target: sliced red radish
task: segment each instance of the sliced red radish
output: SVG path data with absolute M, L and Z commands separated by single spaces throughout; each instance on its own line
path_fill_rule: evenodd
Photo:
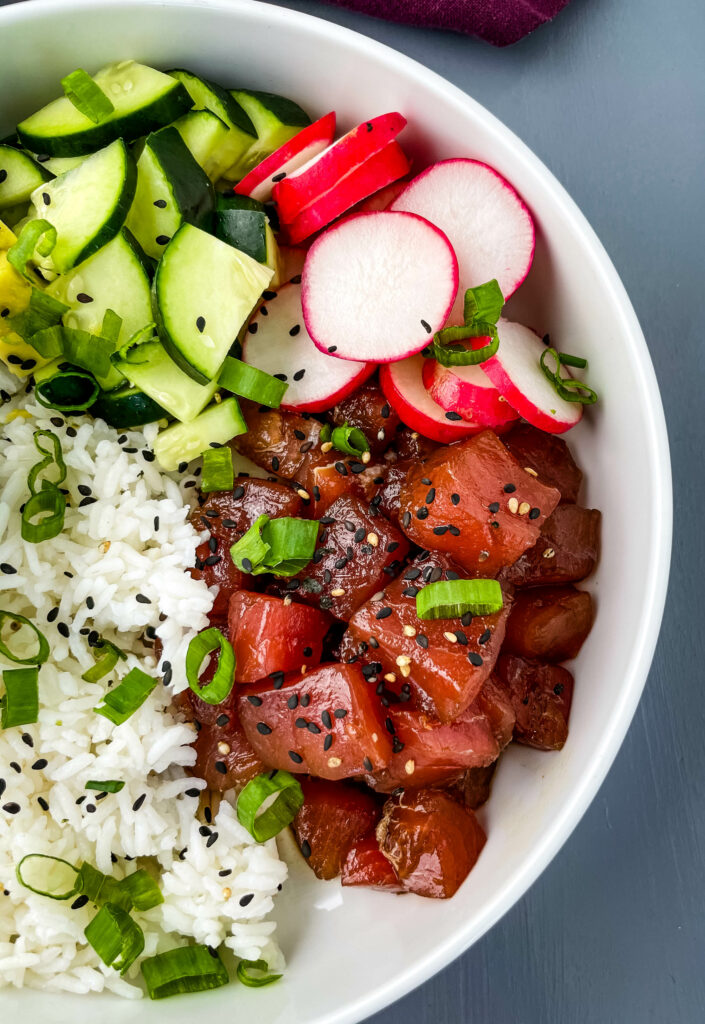
M 289 283 L 281 288 L 259 308 L 247 329 L 242 355 L 243 361 L 287 382 L 288 386 L 281 407 L 285 409 L 313 412 L 326 410 L 346 397 L 374 372 L 375 362 L 356 362 L 337 359 L 320 351 L 310 339 L 303 320 L 301 304 L 301 284 Z
M 457 290 L 458 280 L 457 261 L 447 238 L 438 228 L 421 218 L 407 213 L 376 212 L 346 218 L 322 234 L 311 246 L 304 266 L 302 298 L 304 317 L 308 331 L 317 347 L 344 360 L 395 361 L 420 351 L 446 320 Z
M 274 186 L 285 177 L 308 163 L 326 149 L 334 138 L 336 122 L 335 112 L 331 112 L 303 129 L 249 172 L 234 188 L 235 193 L 248 196 L 261 202 L 265 202 L 271 199 Z
M 444 444 L 464 439 L 478 432 L 481 428 L 463 421 L 457 413 L 444 411 L 429 395 L 422 382 L 424 356 L 416 355 L 408 359 L 380 366 L 380 384 L 388 401 L 405 425 L 430 439 Z
M 431 397 L 445 410 L 456 410 L 466 421 L 491 428 L 501 427 L 519 418 L 518 414 L 509 404 L 492 383 L 479 365 L 445 367 L 433 359 L 426 359 L 423 371 L 423 382 Z
M 351 213 L 379 212 L 387 209 L 407 186 L 409 181 L 396 181 L 382 188 L 357 205 Z
M 406 174 L 410 164 L 398 143 L 390 142 L 381 150 L 355 169 L 328 192 L 305 208 L 293 222 L 281 225 L 291 243 L 299 242 L 326 226 L 361 200 L 388 183 Z
M 560 397 L 541 369 L 540 359 L 545 347 L 540 337 L 528 327 L 501 318 L 497 324 L 500 342 L 497 353 L 482 364 L 484 372 L 507 401 L 525 420 L 535 427 L 549 433 L 563 433 L 578 423 L 582 416 L 583 406 L 579 403 L 568 402 Z M 562 374 L 567 377 L 567 371 L 563 366 Z
M 391 205 L 393 210 L 413 212 L 428 219 L 446 233 L 456 251 L 460 272 L 460 290 L 451 317 L 451 323 L 463 323 L 463 299 L 465 290 L 496 278 L 506 300 L 519 286 L 531 268 L 535 245 L 535 232 L 532 218 L 524 202 L 514 189 L 497 171 L 485 164 L 474 160 L 458 158 L 436 163 L 418 175 Z
M 273 194 L 281 222 L 290 223 L 308 206 L 338 184 L 345 177 L 395 139 L 407 122 L 400 113 L 392 112 L 374 118 L 357 126 L 317 156 L 276 184 Z

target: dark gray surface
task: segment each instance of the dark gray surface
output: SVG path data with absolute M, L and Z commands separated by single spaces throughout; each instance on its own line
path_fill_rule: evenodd
M 497 50 L 471 39 L 388 25 L 311 2 L 281 3 L 349 25 L 416 58 L 466 90 L 515 130 L 553 170 L 587 215 L 619 269 L 644 328 L 660 382 L 670 432 L 675 484 L 675 532 L 671 585 L 662 634 L 646 691 L 621 753 L 595 801 L 568 843 L 526 897 L 468 953 L 415 993 L 372 1019 L 369 1024 L 698 1024 L 705 1021 L 705 761 L 703 695 L 703 536 L 705 431 L 701 411 L 705 378 L 700 304 L 705 294 L 705 2 L 696 0 L 575 0 L 557 20 L 510 49 Z M 636 494 L 632 514 L 641 514 Z
M 705 345 L 701 308 L 705 287 L 705 2 L 694 0 L 575 0 L 556 20 L 516 46 L 500 51 L 469 38 L 385 24 L 316 2 L 280 3 L 337 21 L 393 46 L 436 70 L 476 98 L 523 138 L 566 186 L 593 225 L 622 276 L 645 331 L 661 387 L 670 433 L 675 485 L 675 532 L 671 585 L 663 629 L 646 691 L 621 753 L 595 801 L 568 843 L 526 897 L 468 953 L 422 988 L 370 1020 L 369 1024 L 696 1024 L 705 1021 L 705 761 L 703 697 L 703 513 L 705 509 L 703 404 Z M 632 514 L 640 514 L 637 494 Z

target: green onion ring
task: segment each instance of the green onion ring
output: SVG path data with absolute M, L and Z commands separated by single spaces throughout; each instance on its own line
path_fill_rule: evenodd
M 107 902 L 98 912 L 83 932 L 86 939 L 104 963 L 124 975 L 144 949 L 144 933 L 138 924 L 120 907 Z
M 9 728 L 36 723 L 38 719 L 39 702 L 38 695 L 38 674 L 39 670 L 37 666 L 15 669 L 7 669 L 2 672 L 5 694 L 0 701 L 0 726 L 3 730 Z
M 426 585 L 416 594 L 416 609 L 418 618 L 424 620 L 458 618 L 467 613 L 473 616 L 481 616 L 493 614 L 501 610 L 503 606 L 502 590 L 498 581 L 493 579 L 437 581 Z
M 24 665 L 41 665 L 48 659 L 50 652 L 50 646 L 45 636 L 30 620 L 23 616 L 0 608 L 0 632 L 3 627 L 6 619 L 29 627 L 35 634 L 39 645 L 37 653 L 24 659 L 14 655 L 5 642 L 0 637 L 0 655 L 17 664 Z
M 70 899 L 80 892 L 80 871 L 63 859 L 41 854 L 28 854 L 22 858 L 16 868 L 16 877 L 22 886 L 37 894 L 61 901 Z M 40 880 L 43 884 L 43 888 L 39 888 Z
M 260 959 L 255 961 L 246 960 L 242 960 L 238 963 L 237 970 L 237 978 L 243 984 L 249 987 L 262 987 L 270 984 L 280 979 L 282 975 L 269 972 L 269 966 L 265 960 Z
M 63 529 L 66 507 L 66 499 L 59 489 L 47 483 L 44 489 L 31 496 L 25 504 L 21 518 L 21 535 L 24 540 L 30 543 L 39 543 L 57 536 Z M 51 514 L 42 518 L 37 522 L 33 522 L 34 518 L 47 512 Z
M 304 796 L 300 784 L 291 774 L 282 770 L 261 774 L 246 784 L 239 796 L 236 808 L 238 820 L 257 842 L 265 842 L 278 834 L 292 821 L 304 802 Z M 273 794 L 279 794 L 274 802 L 258 816 L 258 811 L 266 799 Z
M 229 446 L 217 448 L 208 448 L 203 454 L 203 461 L 201 483 L 201 492 L 227 491 L 232 490 L 234 483 L 234 473 L 232 455 Z
M 210 627 L 192 638 L 187 651 L 185 664 L 187 680 L 192 690 L 205 702 L 212 705 L 220 704 L 228 697 L 234 684 L 235 662 L 235 651 L 227 638 L 215 627 Z M 200 678 L 201 668 L 205 657 L 215 651 L 219 652 L 218 665 L 212 680 L 206 686 L 200 687 Z
M 216 951 L 202 945 L 191 945 L 173 949 L 146 959 L 141 964 L 141 969 L 150 999 L 154 1000 L 180 994 L 204 991 L 212 989 L 228 984 L 229 978 L 227 971 Z

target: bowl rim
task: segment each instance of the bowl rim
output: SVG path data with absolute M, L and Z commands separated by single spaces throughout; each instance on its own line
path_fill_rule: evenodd
M 520 870 L 493 894 L 480 915 L 461 929 L 449 934 L 444 942 L 371 991 L 364 992 L 355 1001 L 317 1018 L 308 1024 L 355 1024 L 406 995 L 453 961 L 481 937 L 527 892 L 569 837 L 592 802 L 613 763 L 632 720 L 645 685 L 659 635 L 667 591 L 671 555 L 673 504 L 670 458 L 666 422 L 658 384 L 646 341 L 623 283 L 600 240 L 579 207 L 544 162 L 502 121 L 460 88 L 407 55 L 360 32 L 313 15 L 255 0 L 99 0 L 101 8 L 144 7 L 215 9 L 233 16 L 234 22 L 243 17 L 301 27 L 318 37 L 322 44 L 329 40 L 355 51 L 364 59 L 371 55 L 392 72 L 399 71 L 466 117 L 469 110 L 492 136 L 510 145 L 525 169 L 549 186 L 556 206 L 589 251 L 596 273 L 611 299 L 616 314 L 615 323 L 634 368 L 647 408 L 648 435 L 643 439 L 652 464 L 654 542 L 639 628 L 635 638 L 629 670 L 625 675 L 610 724 L 596 749 L 588 770 L 562 806 L 540 842 L 533 847 Z M 95 8 L 97 0 L 22 0 L 0 9 L 0 25 L 41 19 L 44 15 Z

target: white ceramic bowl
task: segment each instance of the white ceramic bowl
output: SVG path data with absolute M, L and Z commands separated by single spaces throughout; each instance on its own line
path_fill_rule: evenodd
M 594 796 L 618 750 L 639 700 L 658 634 L 667 584 L 671 531 L 671 483 L 666 431 L 656 380 L 642 333 L 618 275 L 582 214 L 546 168 L 510 131 L 464 93 L 408 58 L 342 28 L 291 11 L 242 0 L 35 0 L 1 9 L 0 138 L 25 114 L 56 94 L 60 77 L 79 65 L 93 71 L 108 61 L 132 57 L 164 67 L 186 66 L 230 85 L 243 84 L 292 95 L 313 113 L 336 108 L 342 127 L 386 110 L 400 109 L 410 121 L 401 141 L 420 163 L 438 157 L 465 156 L 483 159 L 500 170 L 521 192 L 538 222 L 538 244 L 533 269 L 511 305 L 510 314 L 553 336 L 561 348 L 589 356 L 591 381 L 602 398 L 569 437 L 588 479 L 583 502 L 603 509 L 603 552 L 598 572 L 590 584 L 598 609 L 595 626 L 575 665 L 576 685 L 569 740 L 563 752 L 547 754 L 516 746 L 502 759 L 489 804 L 480 813 L 489 838 L 478 864 L 456 897 L 448 902 L 341 889 L 336 883 L 320 883 L 294 855 L 292 877 L 278 903 L 279 935 L 289 963 L 284 981 L 259 991 L 233 986 L 203 995 L 138 1006 L 107 996 L 95 1001 L 26 991 L 0 991 L 0 1018 L 6 1022 L 19 1017 L 62 1024 L 97 1015 L 102 1024 L 122 1024 L 139 1013 L 141 1021 L 189 1024 L 196 1012 L 270 1024 L 353 1024 L 401 996 L 467 949 L 519 899 L 566 840 Z

